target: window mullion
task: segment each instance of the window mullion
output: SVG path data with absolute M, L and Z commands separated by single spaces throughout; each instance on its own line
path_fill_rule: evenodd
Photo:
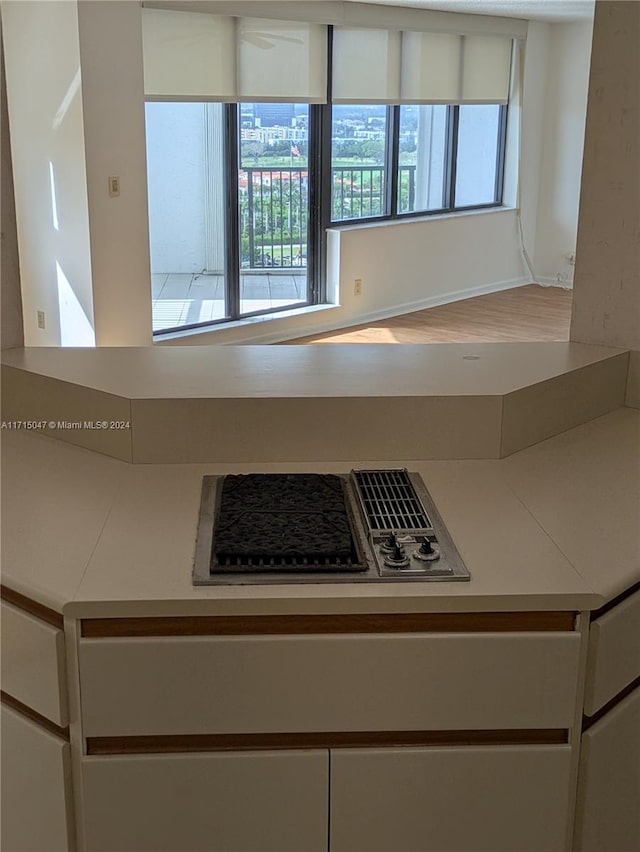
M 445 185 L 445 209 L 453 209 L 455 206 L 455 192 L 458 142 L 459 112 L 459 105 L 450 105 L 448 108 L 447 119 L 446 142 Z
M 225 104 L 225 178 L 226 182 L 225 193 L 227 208 L 226 235 L 225 286 L 227 313 L 231 319 L 238 319 L 240 312 L 240 253 L 239 220 L 238 163 L 238 108 L 236 104 Z
M 327 231 L 331 224 L 332 186 L 331 137 L 332 114 L 331 103 L 312 107 L 310 143 L 310 223 L 309 230 L 310 246 L 308 251 L 309 275 L 309 283 L 312 288 L 311 299 L 312 303 L 321 303 L 326 301 L 327 245 Z
M 506 148 L 506 136 L 508 107 L 505 105 L 501 105 L 498 126 L 497 152 L 496 169 L 496 176 L 494 202 L 501 205 L 503 196 L 504 184 L 504 175 Z
M 400 106 L 388 106 L 387 119 L 386 150 L 385 160 L 387 172 L 385 213 L 393 217 L 397 216 L 398 175 L 399 157 L 399 142 Z

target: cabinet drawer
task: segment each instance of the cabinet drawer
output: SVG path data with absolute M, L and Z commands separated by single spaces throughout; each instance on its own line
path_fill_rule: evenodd
M 553 633 L 508 633 L 262 636 L 96 639 L 81 640 L 79 653 L 84 736 L 94 737 L 136 735 L 356 731 L 399 731 L 524 728 L 570 728 L 574 713 L 579 647 L 579 634 Z
M 64 635 L 62 631 L 4 601 L 0 604 L 1 610 L 1 636 L 2 690 L 63 728 L 68 722 L 66 687 Z
M 628 696 L 583 734 L 579 773 L 575 851 L 580 852 L 632 852 L 640 849 L 640 723 L 640 687 Z
M 7 852 L 66 852 L 73 847 L 70 813 L 71 791 L 70 745 L 4 705 L 1 710 L 2 757 L 2 831 L 1 848 Z
M 331 761 L 331 830 L 330 847 L 333 852 L 503 852 L 558 852 L 567 848 L 571 750 L 569 746 L 534 747 L 397 749 L 332 752 Z
M 590 627 L 587 675 L 585 690 L 585 713 L 591 716 L 636 678 L 640 677 L 640 590 L 611 610 L 592 622 Z
M 84 759 L 82 767 L 86 842 L 88 852 L 259 852 L 326 852 L 328 828 L 328 752 L 299 752 L 183 755 Z

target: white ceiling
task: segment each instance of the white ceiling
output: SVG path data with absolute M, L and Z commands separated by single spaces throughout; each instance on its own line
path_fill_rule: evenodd
M 364 0 L 368 2 L 391 6 L 396 5 L 400 6 L 456 12 L 505 16 L 552 22 L 563 22 L 587 20 L 593 17 L 594 4 L 595 0 Z

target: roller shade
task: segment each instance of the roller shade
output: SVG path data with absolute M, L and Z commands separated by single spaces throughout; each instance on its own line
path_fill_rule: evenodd
M 239 101 L 258 101 L 262 100 L 313 103 L 327 102 L 327 27 L 320 24 L 300 22 L 286 22 L 252 18 L 239 18 L 237 26 L 238 43 Z
M 400 31 L 376 29 L 335 28 L 333 33 L 332 80 L 332 100 L 336 103 L 364 104 L 369 103 L 397 103 L 400 96 L 400 74 L 401 44 Z
M 463 41 L 463 59 L 461 103 L 507 103 L 509 98 L 512 46 L 512 40 L 497 36 L 464 36 Z
M 144 8 L 142 14 L 144 81 L 145 96 L 149 99 L 177 99 L 234 101 L 236 96 L 235 28 L 233 18 L 215 15 L 150 9 Z
M 401 103 L 422 103 L 427 104 L 448 103 L 461 104 L 508 103 L 511 68 L 512 39 L 501 36 L 463 36 L 435 33 L 404 32 L 402 40 Z
M 457 102 L 460 96 L 460 74 L 462 50 L 462 37 L 457 35 L 411 32 L 404 32 L 402 43 L 401 101 L 405 103 L 443 103 L 448 104 Z
M 145 97 L 149 100 L 196 100 L 229 102 L 248 101 L 269 101 L 321 103 L 327 100 L 327 27 L 323 24 L 213 15 L 189 11 L 183 12 L 144 8 L 142 12 Z

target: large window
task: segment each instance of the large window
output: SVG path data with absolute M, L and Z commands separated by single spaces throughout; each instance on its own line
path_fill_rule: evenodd
M 362 105 L 334 106 L 332 112 L 332 219 L 334 223 L 500 205 L 502 198 L 501 180 L 506 128 L 506 107 L 493 105 L 405 105 L 386 108 Z
M 352 223 L 418 216 L 501 204 L 507 105 L 513 40 L 507 35 L 464 34 L 325 24 L 144 8 L 143 27 L 150 235 L 153 282 L 153 327 L 156 334 L 261 315 L 322 302 L 325 283 L 327 228 Z

